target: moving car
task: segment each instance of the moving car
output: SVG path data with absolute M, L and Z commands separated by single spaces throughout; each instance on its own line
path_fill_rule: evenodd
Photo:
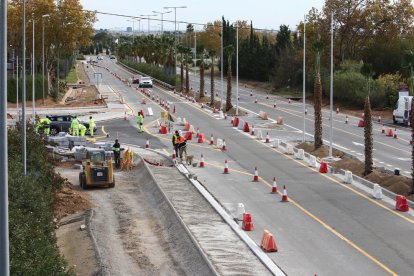
M 139 87 L 142 88 L 148 87 L 152 88 L 153 86 L 152 79 L 149 77 L 142 77 L 139 83 Z
M 71 125 L 73 117 L 72 115 L 47 115 L 49 116 L 45 116 L 51 120 L 50 129 L 50 135 L 56 135 L 60 132 L 69 132 L 69 129 Z M 89 122 L 86 122 L 78 119 L 80 124 L 81 123 L 85 126 L 87 130 L 86 134 L 89 134 Z M 94 132 L 95 134 L 97 130 L 96 124 L 95 123 Z
M 395 105 L 393 112 L 393 124 L 402 123 L 406 126 L 408 126 L 409 119 L 411 112 L 411 104 L 413 96 L 409 96 L 409 92 L 407 91 L 400 91 L 399 94 L 399 98 Z
M 99 60 L 103 60 L 104 59 L 103 56 L 97 56 L 98 61 Z

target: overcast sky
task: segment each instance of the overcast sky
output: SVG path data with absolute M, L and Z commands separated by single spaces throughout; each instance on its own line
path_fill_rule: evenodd
M 147 1 L 125 0 L 80 0 L 85 10 L 98 10 L 96 11 L 122 15 L 135 16 L 153 14 L 153 11 L 166 12 L 165 6 L 185 6 L 188 8 L 182 9 L 177 9 L 177 21 L 200 23 L 206 23 L 221 19 L 222 15 L 231 22 L 238 20 L 252 20 L 254 28 L 271 29 L 278 29 L 281 24 L 289 25 L 291 29 L 295 29 L 297 24 L 302 20 L 304 15 L 313 7 L 321 10 L 325 0 L 258 0 L 254 1 L 238 0 L 206 0 L 202 1 L 198 0 L 155 0 Z M 127 18 L 114 16 L 102 15 L 98 15 L 99 20 L 95 25 L 96 28 L 112 29 L 120 29 L 124 30 L 128 26 L 132 27 L 132 22 L 128 22 Z M 140 26 L 142 30 L 148 31 L 148 20 L 145 19 L 133 24 L 136 32 Z M 160 21 L 151 20 L 150 23 L 151 30 L 160 30 Z M 164 30 L 174 30 L 174 23 L 164 22 L 163 26 Z M 171 13 L 163 15 L 164 19 L 174 21 L 174 9 Z M 185 29 L 185 23 L 177 25 L 180 30 Z M 158 15 L 152 18 L 160 20 L 161 16 Z

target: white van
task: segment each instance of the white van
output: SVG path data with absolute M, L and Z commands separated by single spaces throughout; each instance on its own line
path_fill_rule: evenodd
M 398 123 L 402 123 L 406 125 L 408 125 L 409 116 L 411 111 L 411 105 L 413 96 L 408 96 L 408 91 L 400 91 L 399 94 L 399 98 L 395 105 L 393 112 L 393 120 L 394 124 Z

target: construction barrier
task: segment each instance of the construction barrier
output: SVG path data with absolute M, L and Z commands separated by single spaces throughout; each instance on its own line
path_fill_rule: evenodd
M 346 172 L 345 170 L 344 181 L 344 182 L 348 184 L 352 184 L 353 180 L 353 176 L 352 172 L 347 170 Z
M 383 197 L 382 191 L 382 187 L 378 184 L 374 184 L 372 196 L 377 199 L 382 199 Z
M 245 122 L 244 126 L 243 131 L 249 133 L 250 131 L 249 127 L 248 122 Z
M 406 197 L 401 195 L 397 195 L 396 198 L 396 208 L 398 211 L 405 212 L 409 211 L 409 207 L 407 203 Z
M 237 117 L 236 116 L 233 120 L 233 127 L 238 127 L 239 123 L 239 118 Z
M 266 252 L 276 252 L 278 251 L 277 247 L 276 242 L 272 234 L 270 234 L 268 230 L 264 230 L 263 237 L 262 235 L 261 243 L 260 247 Z
M 328 166 L 326 162 L 322 161 L 320 164 L 319 172 L 322 173 L 327 173 L 328 171 Z
M 200 133 L 198 136 L 198 143 L 204 143 L 205 139 L 205 138 L 204 134 Z
M 359 120 L 358 125 L 358 127 L 365 127 L 365 121 L 363 120 Z
M 167 132 L 167 126 L 165 125 L 161 125 L 160 128 L 160 132 L 159 130 L 160 134 L 167 134 L 168 130 Z
M 189 131 L 185 133 L 184 138 L 189 141 L 193 140 L 192 139 L 192 132 Z
M 244 212 L 243 217 L 242 229 L 246 231 L 252 231 L 254 230 L 254 226 L 251 215 L 250 213 L 245 213 Z

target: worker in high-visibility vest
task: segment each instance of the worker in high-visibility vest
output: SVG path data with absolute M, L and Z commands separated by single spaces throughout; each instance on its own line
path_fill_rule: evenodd
M 121 147 L 119 142 L 118 139 L 116 139 L 114 145 L 113 143 L 112 149 L 114 153 L 115 165 L 116 168 L 120 168 L 120 155 Z
M 84 137 L 86 133 L 87 128 L 86 127 L 85 125 L 81 124 L 79 124 L 79 130 L 80 136 Z
M 91 115 L 89 118 L 89 132 L 91 137 L 93 137 L 94 133 L 95 122 L 94 121 Z
M 75 136 L 79 136 L 79 122 L 76 116 L 74 116 L 72 120 L 71 127 L 72 132 L 71 135 Z
M 138 132 L 141 133 L 144 131 L 143 128 L 143 116 L 141 112 L 139 112 L 137 119 L 138 128 Z

